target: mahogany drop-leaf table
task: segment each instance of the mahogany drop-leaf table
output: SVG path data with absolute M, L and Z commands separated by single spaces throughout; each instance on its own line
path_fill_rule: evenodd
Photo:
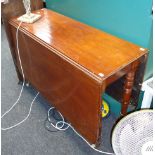
M 122 105 L 121 114 L 125 115 L 129 104 L 133 85 L 134 83 L 135 75 L 139 66 L 143 66 L 138 74 L 144 74 L 144 68 L 147 58 L 147 50 L 139 46 L 91 27 L 48 9 L 42 9 L 34 12 L 42 15 L 41 19 L 32 24 L 22 23 L 19 29 L 19 48 L 23 67 L 26 80 L 30 82 L 49 102 L 51 104 L 57 108 L 79 133 L 87 139 L 92 144 L 99 144 L 101 135 L 102 117 L 101 112 L 102 106 L 101 108 L 102 95 L 104 92 L 106 87 L 123 76 L 126 76 L 124 85 L 124 89 L 122 99 Z M 17 54 L 16 39 L 16 33 L 19 23 L 16 18 L 10 19 L 10 28 L 13 41 L 13 50 L 12 55 L 14 60 L 19 80 L 22 80 L 21 71 Z M 136 80 L 139 81 L 138 85 L 141 85 L 142 81 L 142 75 Z

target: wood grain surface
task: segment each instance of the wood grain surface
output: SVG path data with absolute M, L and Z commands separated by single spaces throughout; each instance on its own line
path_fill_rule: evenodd
M 133 44 L 101 31 L 64 16 L 53 11 L 50 11 L 46 9 L 40 10 L 35 13 L 41 14 L 42 18 L 38 21 L 33 24 L 27 24 L 23 23 L 21 27 L 39 39 L 40 39 L 46 43 L 50 46 L 56 49 L 69 58 L 78 64 L 82 66 L 94 75 L 99 76 L 100 73 L 104 74 L 104 77 L 101 79 L 105 79 L 134 61 L 139 58 L 146 53 L 147 49 L 144 49 L 144 51 L 141 51 L 139 46 Z M 15 18 L 12 22 L 15 24 L 19 24 Z

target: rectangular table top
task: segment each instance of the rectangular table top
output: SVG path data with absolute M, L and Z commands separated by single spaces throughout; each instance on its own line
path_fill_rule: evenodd
M 20 29 L 29 35 L 37 39 L 38 41 L 43 42 L 46 46 L 54 48 L 60 55 L 66 57 L 85 70 L 90 73 L 97 77 L 104 79 L 110 76 L 142 56 L 147 53 L 147 49 L 141 48 L 141 47 L 129 42 L 111 35 L 99 30 L 84 24 L 65 16 L 50 10 L 46 9 L 42 9 L 34 12 L 34 13 L 41 14 L 41 19 L 32 24 L 22 23 Z M 11 24 L 18 27 L 19 23 L 16 18 L 10 21 Z M 103 77 L 99 75 L 104 75 Z

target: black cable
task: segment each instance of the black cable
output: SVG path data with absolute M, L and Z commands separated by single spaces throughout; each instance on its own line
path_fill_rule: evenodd
M 57 132 L 61 130 L 54 129 L 56 130 L 51 130 L 47 125 L 48 122 L 49 124 L 51 128 L 52 126 L 50 124 L 52 123 L 48 118 L 48 114 L 47 117 L 44 122 L 44 125 L 45 129 L 49 131 L 50 132 Z M 58 121 L 62 121 L 61 117 L 60 119 L 59 117 L 60 117 L 57 111 L 55 110 L 57 109 L 53 109 L 52 112 L 51 114 L 50 112 L 50 117 L 51 115 L 53 119 L 54 117 L 54 120 Z
M 48 122 L 50 124 L 49 119 L 48 121 L 48 117 L 47 117 L 44 122 L 44 126 L 47 131 L 52 132 L 58 132 L 60 130 L 56 130 L 55 128 L 55 130 L 51 130 L 51 129 L 47 127 L 46 123 Z M 51 127 L 52 126 L 50 126 L 50 127 Z

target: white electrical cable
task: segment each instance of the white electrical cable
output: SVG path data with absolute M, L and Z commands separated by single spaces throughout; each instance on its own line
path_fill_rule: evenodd
M 20 99 L 24 88 L 25 82 L 25 76 L 23 70 L 22 63 L 21 62 L 19 50 L 18 41 L 18 32 L 20 25 L 21 27 L 22 22 L 21 21 L 17 29 L 16 34 L 17 47 L 17 51 L 20 65 L 22 73 L 23 78 L 23 82 L 21 90 L 18 97 L 16 101 L 9 110 L 6 111 L 1 117 L 1 119 L 14 108 L 14 106 L 18 103 Z
M 10 127 L 6 128 L 1 128 L 1 130 L 5 131 L 13 128 L 16 127 L 26 121 L 30 115 L 31 114 L 32 106 L 35 100 L 39 94 L 39 93 L 38 91 L 37 95 L 36 95 L 31 103 L 28 115 L 21 121 L 14 125 Z
M 21 26 L 22 22 L 21 21 L 17 29 L 16 34 L 17 47 L 17 51 L 20 65 L 21 70 L 23 79 L 23 82 L 21 90 L 18 97 L 16 101 L 9 110 L 6 111 L 1 117 L 1 119 L 8 113 L 12 110 L 19 101 L 21 97 L 24 87 L 25 83 L 25 77 L 23 69 L 20 55 L 19 48 L 18 34 L 20 26 Z M 30 115 L 32 107 L 33 104 L 35 100 L 39 94 L 39 93 L 38 91 L 37 95 L 36 95 L 31 103 L 28 115 L 21 121 L 18 123 L 10 127 L 6 128 L 1 128 L 1 130 L 5 131 L 13 128 L 21 124 L 25 121 L 27 120 Z
M 54 109 L 56 107 L 51 107 L 48 111 L 48 119 L 52 126 L 56 129 L 61 131 L 65 131 L 66 130 L 70 127 L 79 137 L 85 141 L 88 145 L 89 146 L 94 150 L 98 152 L 103 154 L 114 155 L 114 153 L 107 152 L 96 149 L 94 145 L 92 145 L 81 135 L 76 131 L 72 125 L 64 121 L 64 118 L 62 114 L 58 111 L 58 112 L 60 115 L 62 119 L 62 121 L 58 121 L 55 125 L 51 122 L 50 117 L 50 111 Z M 64 128 L 63 128 L 65 124 L 66 125 L 68 126 Z M 61 123 L 62 125 L 59 127 L 58 127 Z
M 23 82 L 21 90 L 18 97 L 16 101 L 9 110 L 6 111 L 1 117 L 1 119 L 14 108 L 14 106 L 18 103 L 20 99 L 24 88 L 25 82 L 25 78 L 23 70 L 21 61 L 20 56 L 18 42 L 18 32 L 20 25 L 21 27 L 22 22 L 21 21 L 17 29 L 16 33 L 17 47 L 17 51 L 20 65 L 22 73 L 23 78 Z

